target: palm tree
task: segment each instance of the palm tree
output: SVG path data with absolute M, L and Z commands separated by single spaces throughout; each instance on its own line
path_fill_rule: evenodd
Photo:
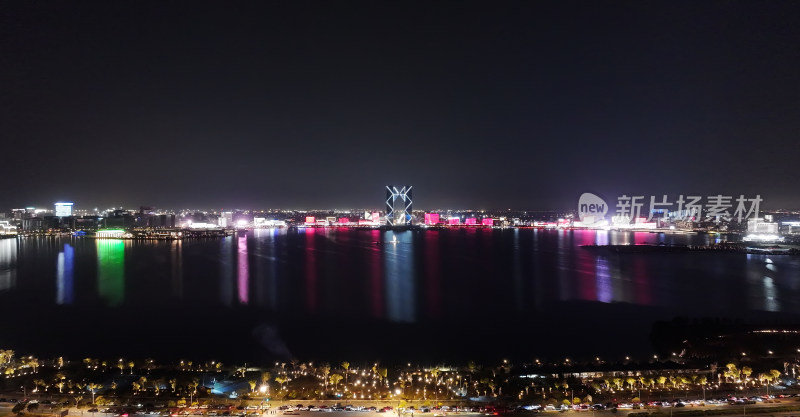
M 332 374 L 330 377 L 330 383 L 334 385 L 334 389 L 336 389 L 338 384 L 343 378 L 343 376 L 337 373 L 338 374 Z
M 99 384 L 95 383 L 89 383 L 86 388 L 91 392 L 92 396 L 92 404 L 96 403 L 95 402 L 95 395 L 98 390 L 103 388 L 103 386 Z
M 435 382 L 438 377 L 440 373 L 440 369 L 437 367 L 430 369 L 430 373 L 434 380 Z
M 188 386 L 191 390 L 190 395 L 190 403 L 189 405 L 191 406 L 193 402 L 193 397 L 196 393 L 196 390 L 199 385 L 199 380 L 195 378 L 194 378 L 190 384 L 188 384 Z
M 325 385 L 325 388 L 327 392 L 328 377 L 330 373 L 331 368 L 329 364 L 326 363 L 322 365 L 320 369 L 322 373 Z
M 129 361 L 131 362 L 128 362 L 128 366 L 130 369 L 130 373 L 132 376 L 132 372 L 134 365 L 135 365 L 133 361 Z
M 344 372 L 345 386 L 347 385 L 347 376 L 350 364 L 349 362 L 345 361 L 344 360 L 341 364 L 342 369 L 343 367 Z
M 283 384 L 289 380 L 285 377 L 279 376 L 277 377 L 275 377 L 275 381 L 278 382 L 281 388 L 282 390 L 283 388 Z
M 626 378 L 626 382 L 629 386 L 630 389 L 633 390 L 636 383 L 637 382 L 635 378 L 631 377 L 627 377 L 629 378 Z
M 15 353 L 13 350 L 0 350 L 0 365 L 6 364 L 11 362 Z
M 741 372 L 734 363 L 729 363 L 727 364 L 726 365 L 726 369 L 724 372 L 724 376 L 727 378 L 725 379 L 729 379 L 733 380 L 730 382 L 736 382 L 737 378 L 738 380 Z
M 385 383 L 386 377 L 387 379 L 388 372 L 387 368 L 379 368 L 377 371 L 378 374 L 382 379 Z
M 139 383 L 142 389 L 142 390 L 146 390 L 146 386 L 147 378 L 143 376 L 139 378 Z
M 781 372 L 777 370 L 773 369 L 769 371 L 769 374 L 771 381 L 777 381 L 780 376 L 781 376 Z
M 251 389 L 251 393 L 254 392 L 257 385 L 257 381 L 255 380 L 249 380 L 248 383 Z
M 177 390 L 176 389 L 177 380 L 173 378 L 169 380 L 169 384 L 171 388 L 173 393 Z
M 125 365 L 122 359 L 120 359 L 117 364 L 117 366 L 120 370 L 120 374 L 122 374 L 124 369 Z
M 32 367 L 34 373 L 37 373 L 37 369 L 39 365 L 39 363 L 38 358 L 33 357 L 29 357 L 28 360 L 28 365 Z

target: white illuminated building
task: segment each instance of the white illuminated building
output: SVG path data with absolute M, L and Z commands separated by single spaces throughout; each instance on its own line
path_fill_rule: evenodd
M 217 229 L 220 227 L 218 224 L 208 223 L 198 222 L 194 223 L 190 221 L 185 224 L 185 228 L 186 227 L 190 229 Z
M 747 221 L 747 235 L 742 239 L 745 241 L 780 242 L 785 239 L 779 234 L 779 224 L 775 222 L 768 222 L 761 218 L 752 218 Z
M 269 228 L 284 227 L 286 226 L 286 222 L 282 220 L 269 220 L 265 218 L 255 217 L 253 220 L 253 226 L 256 228 Z
M 73 204 L 72 202 L 59 202 L 55 204 L 55 215 L 58 217 L 68 217 L 72 216 L 72 212 Z
M 8 221 L 0 221 L 0 234 L 4 235 L 13 234 L 17 234 L 17 228 Z

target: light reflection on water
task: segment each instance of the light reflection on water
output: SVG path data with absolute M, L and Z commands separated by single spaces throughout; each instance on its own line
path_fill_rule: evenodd
M 58 254 L 57 275 L 57 292 L 56 303 L 60 305 L 66 304 L 68 305 L 73 303 L 74 292 L 73 279 L 74 257 L 74 250 L 70 244 L 64 244 L 64 250 Z
M 125 298 L 125 241 L 106 239 L 96 239 L 98 268 L 97 271 L 98 295 L 105 300 L 110 307 L 116 307 L 122 305 Z
M 534 317 L 545 311 L 558 311 L 572 301 L 665 308 L 679 313 L 685 306 L 700 315 L 739 310 L 800 313 L 799 259 L 783 256 L 747 255 L 728 253 L 651 253 L 625 254 L 583 249 L 578 246 L 630 243 L 703 244 L 719 240 L 718 236 L 600 231 L 498 230 L 364 231 L 308 229 L 302 230 L 255 230 L 218 240 L 193 240 L 169 242 L 151 242 L 65 238 L 50 239 L 0 240 L 0 290 L 10 294 L 22 288 L 52 289 L 52 295 L 37 302 L 61 305 L 81 304 L 85 300 L 100 299 L 108 306 L 141 306 L 156 301 L 192 305 L 240 306 L 275 313 L 297 313 L 329 317 L 350 316 L 405 323 L 435 320 L 469 319 L 482 315 L 473 307 L 478 304 L 500 315 Z M 707 293 L 726 293 L 713 303 L 708 303 Z
M 18 244 L 16 239 L 0 239 L 0 291 L 11 289 L 15 283 L 17 258 L 17 250 Z

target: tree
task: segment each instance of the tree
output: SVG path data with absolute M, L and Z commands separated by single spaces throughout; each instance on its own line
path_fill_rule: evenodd
M 343 369 L 344 370 L 345 386 L 347 385 L 347 376 L 350 364 L 349 362 L 345 361 L 344 360 L 341 364 L 341 366 Z
M 120 370 L 120 374 L 122 374 L 125 366 L 122 360 L 123 359 L 120 359 L 117 364 L 117 366 Z
M 770 380 L 773 382 L 779 380 L 777 379 L 781 376 L 781 372 L 777 370 L 773 369 L 769 371 Z
M 191 390 L 194 394 L 195 393 L 197 388 L 199 385 L 199 380 L 195 378 L 194 378 L 191 383 L 188 384 L 188 386 Z
M 656 378 L 657 383 L 663 387 L 665 385 L 667 378 L 663 376 L 660 376 Z
M 37 373 L 37 371 L 39 364 L 38 358 L 37 358 L 30 356 L 27 360 L 27 365 L 33 368 L 33 373 Z
M 255 380 L 249 380 L 248 383 L 251 389 L 251 392 L 255 392 L 255 389 L 257 385 L 257 381 Z
M 276 377 L 275 376 L 275 381 L 278 382 L 281 388 L 282 390 L 283 388 L 283 384 L 288 381 L 288 378 L 280 376 Z M 326 379 L 326 383 L 327 385 L 327 381 Z
M 260 377 L 261 384 L 266 385 L 267 385 L 271 378 L 271 373 L 267 371 L 266 371 L 261 374 L 261 379 Z
M 35 386 L 40 387 L 46 390 L 47 390 L 47 385 L 45 381 L 41 379 L 35 379 L 33 382 Z
M 729 363 L 727 364 L 726 365 L 726 369 L 723 374 L 724 375 L 726 379 L 731 379 L 731 382 L 735 382 L 739 379 L 741 371 L 740 371 L 734 363 Z
M 13 350 L 0 350 L 0 365 L 9 364 L 11 363 L 15 353 Z
M 581 399 L 578 397 L 574 397 L 572 403 L 575 405 L 579 405 L 581 403 Z
M 104 387 L 100 384 L 94 383 L 89 383 L 86 388 L 91 392 L 92 396 L 92 404 L 96 403 L 95 402 L 95 395 L 97 391 L 103 388 Z
M 741 374 L 745 377 L 746 380 L 749 380 L 749 378 L 752 373 L 752 368 L 751 368 L 748 366 L 743 366 L 741 370 Z
M 83 398 L 83 397 L 79 395 L 80 396 L 74 396 L 73 398 L 75 402 L 75 406 L 76 408 L 78 407 L 80 402 Z
M 169 384 L 171 388 L 173 393 L 177 390 L 176 389 L 177 380 L 173 378 L 169 380 Z
M 326 363 L 320 367 L 324 381 L 325 385 L 325 389 L 327 390 L 328 378 L 330 373 L 331 367 Z
M 637 382 L 635 378 L 631 377 L 627 377 L 629 378 L 626 378 L 626 382 L 631 390 L 633 390 L 636 383 Z
M 129 361 L 131 362 L 128 362 L 128 366 L 130 369 L 130 373 L 132 376 L 132 372 L 135 364 L 133 361 Z
M 622 387 L 622 383 L 623 383 L 621 378 L 613 378 L 613 383 L 617 390 L 620 390 Z
M 147 378 L 143 376 L 139 378 L 139 383 L 141 387 L 141 389 L 146 391 L 146 386 Z
M 332 374 L 329 379 L 330 379 L 330 383 L 334 385 L 334 389 L 336 389 L 338 384 L 343 378 L 343 376 L 337 373 L 336 374 Z

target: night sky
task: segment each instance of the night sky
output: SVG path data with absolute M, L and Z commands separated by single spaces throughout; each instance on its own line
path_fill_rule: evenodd
M 257 1 L 247 2 L 21 1 L 0 2 L 0 101 L 2 209 L 70 200 L 79 208 L 109 207 L 304 208 L 381 207 L 384 184 L 413 184 L 416 208 L 573 208 L 581 192 L 591 191 L 614 197 L 621 194 L 762 194 L 765 207 L 799 207 L 796 169 L 800 156 L 800 1 L 454 2 Z

